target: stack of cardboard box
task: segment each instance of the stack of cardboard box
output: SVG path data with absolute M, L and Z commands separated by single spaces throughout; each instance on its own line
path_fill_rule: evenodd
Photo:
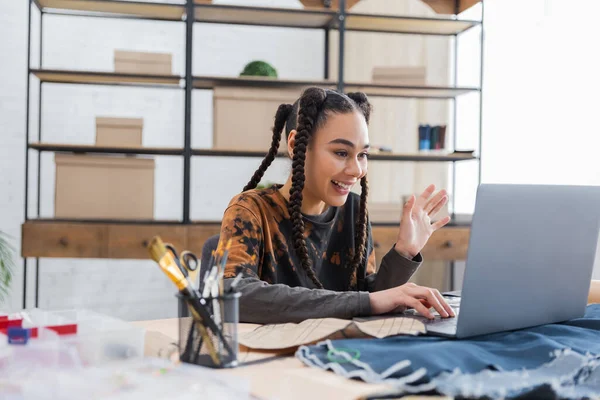
M 55 154 L 56 170 L 55 193 L 55 218 L 110 219 L 154 219 L 154 182 L 155 160 L 151 157 L 144 157 L 125 155 L 69 154 Z M 142 148 L 143 118 L 126 118 L 96 117 L 96 146 L 106 148 Z M 115 72 L 154 75 L 171 75 L 171 54 L 115 51 Z

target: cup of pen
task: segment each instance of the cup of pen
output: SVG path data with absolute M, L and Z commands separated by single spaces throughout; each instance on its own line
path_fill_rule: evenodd
M 164 243 L 158 235 L 149 242 L 148 249 L 150 256 L 178 289 L 179 315 L 179 349 L 180 361 L 215 368 L 233 367 L 237 365 L 238 345 L 239 299 L 241 295 L 235 288 L 240 276 L 234 280 L 228 290 L 225 290 L 224 277 L 225 265 L 231 243 L 230 239 L 225 247 L 220 245 L 209 262 L 210 272 L 200 283 L 195 279 L 197 268 L 197 259 L 190 251 L 183 251 L 180 257 L 173 245 Z
M 179 351 L 180 361 L 213 368 L 230 368 L 238 365 L 238 334 L 239 312 L 239 299 L 242 293 L 236 292 L 228 292 L 221 296 L 200 298 L 200 304 L 205 307 L 220 333 L 219 335 L 207 328 L 206 323 L 199 315 L 194 313 L 190 317 L 191 303 L 195 300 L 181 293 L 177 294 L 180 312 L 179 325 Z

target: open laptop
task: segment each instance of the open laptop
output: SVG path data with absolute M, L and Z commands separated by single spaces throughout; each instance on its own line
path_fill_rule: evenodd
M 457 317 L 426 322 L 428 334 L 458 338 L 462 338 L 559 322 L 582 317 L 585 311 L 600 230 L 600 187 L 587 186 L 528 185 L 482 184 L 478 188 L 459 309 Z

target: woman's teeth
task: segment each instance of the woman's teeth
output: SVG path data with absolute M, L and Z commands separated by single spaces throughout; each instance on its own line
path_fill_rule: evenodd
M 333 183 L 340 187 L 344 189 L 350 189 L 351 187 L 351 185 L 349 185 L 333 180 L 332 181 Z

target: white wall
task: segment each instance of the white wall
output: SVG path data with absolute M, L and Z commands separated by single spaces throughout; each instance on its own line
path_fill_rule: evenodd
M 593 0 L 485 0 L 485 44 L 482 181 L 491 183 L 600 185 L 600 159 L 597 152 L 600 147 L 600 129 L 597 124 L 598 107 L 597 94 L 600 90 L 600 50 L 588 41 L 596 36 L 595 20 L 600 13 L 600 2 Z M 476 183 L 472 166 L 458 163 L 457 212 L 470 212 L 474 209 Z M 462 123 L 465 145 L 469 146 L 475 140 L 476 127 L 467 125 L 478 116 L 469 105 L 470 99 L 461 97 L 458 110 L 459 128 Z M 479 58 L 478 37 L 471 32 L 460 39 L 459 61 Z M 459 82 L 475 77 L 468 66 L 459 64 Z M 600 243 L 596 258 L 594 278 L 600 280 Z M 480 13 L 480 7 L 475 7 L 464 15 Z M 546 223 L 552 226 L 551 218 Z
M 482 181 L 504 183 L 534 183 L 600 185 L 600 161 L 597 155 L 600 144 L 600 129 L 597 125 L 597 94 L 600 89 L 600 52 L 596 46 L 588 46 L 588 39 L 595 36 L 595 20 L 600 12 L 600 2 L 593 0 L 527 0 L 485 0 L 485 24 L 486 32 L 485 47 Z M 470 34 L 460 41 L 460 60 L 479 58 L 478 37 Z M 475 182 L 469 182 L 457 201 L 461 209 L 466 212 L 473 209 L 474 200 L 472 196 Z M 459 106 L 459 122 L 468 123 L 474 119 L 473 108 Z M 459 80 L 474 76 L 465 65 L 459 65 Z M 474 7 L 472 13 L 480 12 L 479 7 Z M 465 132 L 476 132 L 470 126 Z M 468 134 L 463 137 L 468 141 L 472 141 Z

